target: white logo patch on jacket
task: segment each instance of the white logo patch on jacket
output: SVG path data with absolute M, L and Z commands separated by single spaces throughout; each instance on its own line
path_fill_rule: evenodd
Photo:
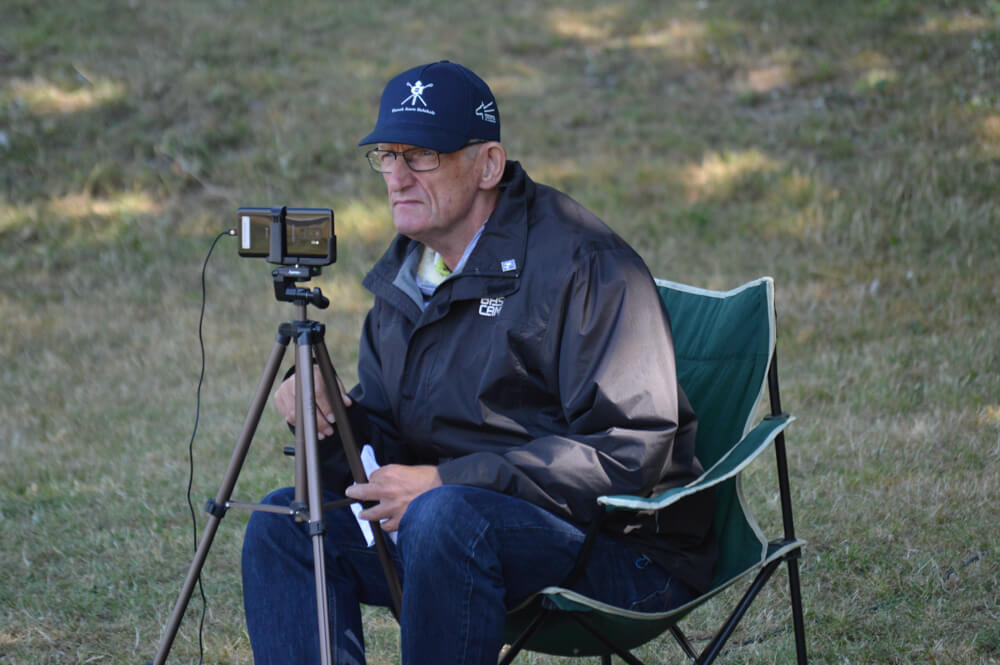
M 481 316 L 488 317 L 495 317 L 501 313 L 504 301 L 504 297 L 499 297 L 495 298 L 482 298 L 480 302 L 479 313 Z

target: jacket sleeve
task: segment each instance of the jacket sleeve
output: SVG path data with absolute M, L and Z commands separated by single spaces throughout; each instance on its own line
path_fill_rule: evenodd
M 443 463 L 439 468 L 443 482 L 481 486 L 523 498 L 581 524 L 595 517 L 597 496 L 619 493 L 647 494 L 664 480 L 681 485 L 696 476 L 693 437 L 677 437 L 681 407 L 694 428 L 693 416 L 678 388 L 670 327 L 653 281 L 642 260 L 629 249 L 597 251 L 575 264 L 564 278 L 553 283 L 558 291 L 544 343 L 544 356 L 551 359 L 543 371 L 550 374 L 550 385 L 556 385 L 566 431 L 542 434 L 523 445 L 502 453 L 478 452 Z

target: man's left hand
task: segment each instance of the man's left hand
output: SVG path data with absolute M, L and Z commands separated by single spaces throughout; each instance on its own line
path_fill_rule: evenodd
M 442 484 L 437 467 L 428 465 L 411 466 L 395 464 L 388 464 L 371 473 L 368 483 L 349 486 L 345 491 L 347 497 L 365 502 L 377 500 L 378 504 L 362 511 L 359 515 L 361 519 L 372 521 L 381 521 L 382 530 L 388 532 L 397 531 L 400 521 L 411 501 L 421 494 Z

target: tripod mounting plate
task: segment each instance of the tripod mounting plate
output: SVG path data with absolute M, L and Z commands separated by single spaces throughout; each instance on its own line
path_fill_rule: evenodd
M 272 271 L 275 296 L 278 301 L 289 302 L 299 306 L 312 305 L 322 310 L 329 306 L 329 300 L 324 296 L 319 288 L 308 289 L 297 286 L 299 282 L 307 281 L 321 274 L 321 266 L 301 265 L 281 266 Z

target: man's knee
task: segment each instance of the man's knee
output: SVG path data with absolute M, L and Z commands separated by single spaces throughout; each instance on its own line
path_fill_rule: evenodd
M 255 511 L 251 514 L 244 533 L 244 553 L 254 553 L 259 551 L 263 548 L 274 549 L 281 549 L 291 543 L 287 533 L 295 528 L 294 520 L 288 515 L 262 511 Z M 260 502 L 265 505 L 288 506 L 294 501 L 294 488 L 284 488 L 274 491 Z
M 463 508 L 466 504 L 464 496 L 468 488 L 458 485 L 442 485 L 419 495 L 409 504 L 400 524 L 401 535 L 404 530 L 419 531 L 435 528 L 443 522 L 450 521 L 464 512 Z
M 284 552 L 298 551 L 303 548 L 311 550 L 311 536 L 306 522 L 297 521 L 290 513 L 275 513 L 267 511 L 254 511 L 249 518 L 244 535 L 244 551 L 252 553 L 264 550 Z M 337 545 L 340 538 L 349 538 L 357 532 L 357 527 L 352 513 L 346 508 L 325 512 L 324 517 L 327 535 L 326 541 L 328 549 Z M 295 488 L 284 488 L 272 492 L 261 501 L 262 504 L 276 506 L 291 506 L 295 500 Z M 327 499 L 340 498 L 328 495 Z
M 400 523 L 398 540 L 401 551 L 428 553 L 437 548 L 451 549 L 462 543 L 467 543 L 478 538 L 486 526 L 470 500 L 470 493 L 482 492 L 476 488 L 459 485 L 444 485 L 423 493 L 410 503 Z

